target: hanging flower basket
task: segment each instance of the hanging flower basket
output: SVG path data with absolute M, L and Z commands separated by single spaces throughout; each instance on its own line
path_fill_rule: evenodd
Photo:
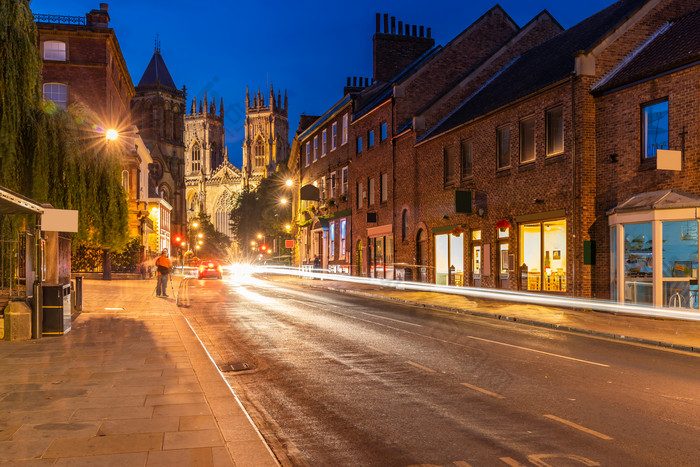
M 505 219 L 504 219 L 495 223 L 495 227 L 499 229 L 499 230 L 503 232 L 511 227 L 511 225 L 509 221 Z
M 458 226 L 459 227 L 456 227 L 452 230 L 449 233 L 454 236 L 458 236 L 461 234 L 466 233 L 467 230 Z

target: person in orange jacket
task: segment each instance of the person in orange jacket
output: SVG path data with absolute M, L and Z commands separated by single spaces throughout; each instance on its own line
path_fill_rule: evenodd
M 167 254 L 167 250 L 163 248 L 161 255 L 156 259 L 155 264 L 157 268 L 157 280 L 156 295 L 159 296 L 168 297 L 167 292 L 167 285 L 171 266 L 171 262 Z

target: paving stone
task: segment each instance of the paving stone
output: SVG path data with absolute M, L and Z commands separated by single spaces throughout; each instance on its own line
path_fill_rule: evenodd
M 52 438 L 62 438 L 82 436 L 96 436 L 100 422 L 54 422 L 52 423 L 30 424 L 22 425 L 12 437 L 13 441 L 30 440 Z
M 104 421 L 99 428 L 99 434 L 103 434 L 107 435 L 116 434 L 143 433 L 166 432 L 173 432 L 178 431 L 181 423 L 180 417 L 161 417 L 142 419 L 129 419 Z
M 223 446 L 224 444 L 218 429 L 213 429 L 209 430 L 184 431 L 180 432 L 167 432 L 164 437 L 163 450 L 206 447 Z
M 176 416 L 199 415 L 212 415 L 209 406 L 205 403 L 197 403 L 193 404 L 174 404 L 153 406 L 153 417 L 162 416 Z
M 165 386 L 163 390 L 163 394 L 172 394 L 195 393 L 202 393 L 202 387 L 197 383 L 185 383 L 187 384 L 182 384 L 167 386 Z
M 202 393 L 180 393 L 178 394 L 152 395 L 146 396 L 145 405 L 149 406 L 175 404 L 207 403 Z
M 52 441 L 51 439 L 46 439 L 42 440 L 5 441 L 0 441 L 0 459 L 5 460 L 16 460 L 38 458 L 46 451 Z
M 73 457 L 139 452 L 155 450 L 160 450 L 163 445 L 163 433 L 145 433 L 141 434 L 120 434 L 103 436 L 65 439 L 59 439 L 53 440 L 43 456 L 44 458 Z
M 21 424 L 16 424 L 12 425 L 3 423 L 0 423 L 0 441 L 4 441 L 9 440 L 12 436 L 21 426 Z
M 198 415 L 196 416 L 183 416 L 179 417 L 179 427 L 178 431 L 209 430 L 214 429 L 219 429 L 213 416 Z
M 137 453 L 111 454 L 105 455 L 78 457 L 73 457 L 61 458 L 55 461 L 54 467 L 96 467 L 94 466 L 106 467 L 145 466 L 149 452 L 139 452 Z
M 77 409 L 70 418 L 72 421 L 83 420 L 114 420 L 136 418 L 151 418 L 153 415 L 153 407 L 129 407 L 127 408 L 99 408 Z
M 206 448 L 185 449 L 181 449 L 165 451 L 157 451 L 149 452 L 146 467 L 152 467 L 194 466 L 199 467 L 211 467 L 221 465 L 214 463 L 214 458 L 212 448 L 204 447 Z

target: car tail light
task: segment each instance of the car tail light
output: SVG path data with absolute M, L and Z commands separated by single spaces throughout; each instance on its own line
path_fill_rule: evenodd
M 208 266 L 209 268 L 213 268 L 214 266 L 214 264 L 213 263 L 209 263 Z

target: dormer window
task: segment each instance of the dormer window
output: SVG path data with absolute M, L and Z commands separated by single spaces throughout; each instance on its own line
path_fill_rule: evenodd
M 66 46 L 65 42 L 59 41 L 44 41 L 44 60 L 66 61 Z

